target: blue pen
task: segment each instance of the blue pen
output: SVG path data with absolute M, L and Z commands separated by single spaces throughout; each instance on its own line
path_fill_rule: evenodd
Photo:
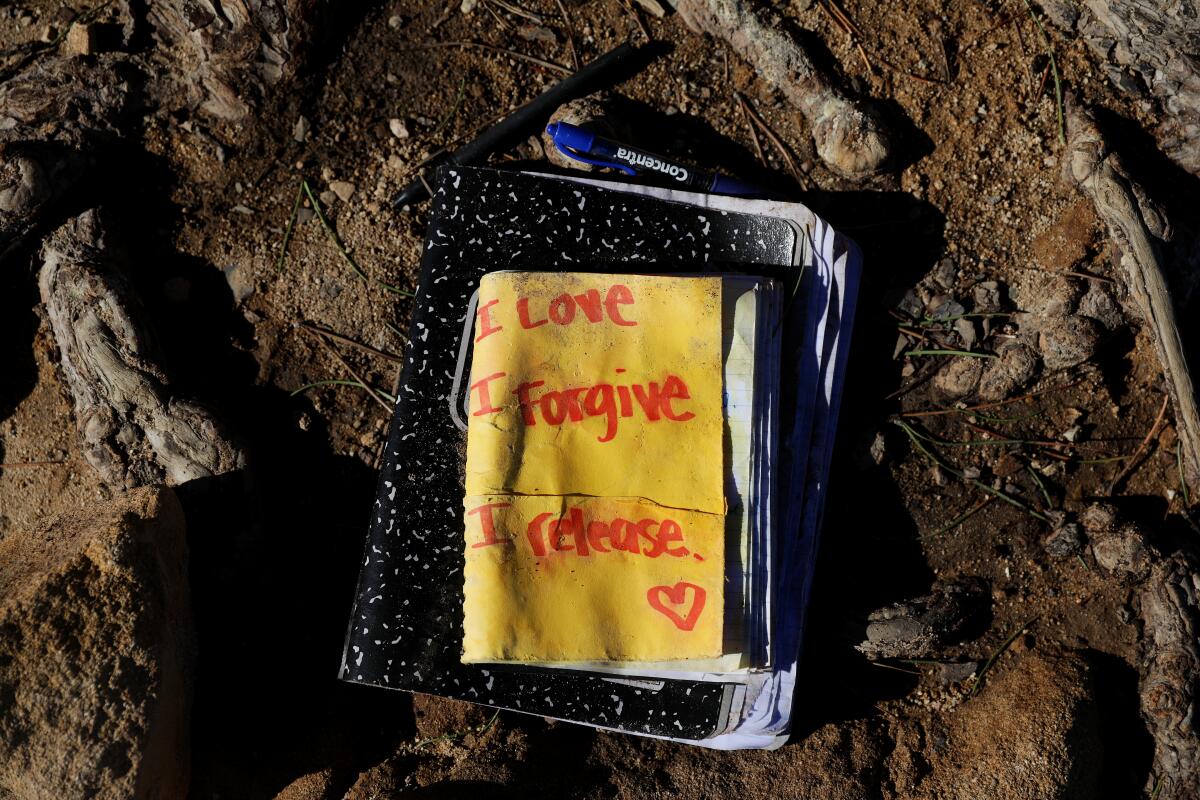
M 589 164 L 614 168 L 633 176 L 640 171 L 660 173 L 681 189 L 739 196 L 766 196 L 766 191 L 718 173 L 701 171 L 694 168 L 633 147 L 609 140 L 569 123 L 558 122 L 548 125 L 546 131 L 552 138 L 557 149 L 570 158 Z

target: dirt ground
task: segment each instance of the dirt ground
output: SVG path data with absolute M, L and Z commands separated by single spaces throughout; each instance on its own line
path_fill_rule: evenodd
M 255 501 L 242 501 L 241 486 L 189 488 L 193 589 L 199 637 L 194 733 L 193 797 L 458 797 L 472 791 L 513 797 L 1033 797 L 925 781 L 941 758 L 1001 766 L 1013 753 L 964 736 L 933 745 L 983 702 L 992 721 L 1022 706 L 1039 726 L 1039 703 L 1086 706 L 1095 734 L 1068 756 L 1093 766 L 1100 796 L 1136 797 L 1151 785 L 1149 736 L 1137 716 L 1137 628 L 1130 623 L 1130 589 L 1101 573 L 1089 554 L 1054 559 L 1041 544 L 1052 527 L 1037 516 L 1103 496 L 1156 422 L 1164 391 L 1153 346 L 1137 323 L 1120 322 L 1081 366 L 1042 372 L 1017 401 L 982 413 L 902 417 L 935 440 L 944 465 L 936 468 L 893 421 L 898 414 L 948 408 L 925 357 L 896 358 L 897 308 L 914 287 L 962 301 L 982 282 L 1000 282 L 1004 315 L 985 321 L 1001 332 L 1022 312 L 1099 288 L 1123 299 L 1109 244 L 1086 202 L 1060 179 L 1062 147 L 1046 48 L 1021 1 L 840 3 L 862 34 L 849 37 L 820 2 L 775 3 L 773 8 L 857 91 L 876 99 L 903 136 L 897 168 L 865 185 L 845 182 L 820 165 L 803 119 L 726 46 L 616 0 L 567 0 L 565 21 L 555 0 L 520 0 L 541 23 L 485 0 L 465 15 L 457 2 L 348 3 L 298 84 L 245 124 L 218 123 L 178 107 L 148 114 L 106 205 L 119 217 L 138 287 L 177 386 L 220 410 L 247 442 Z M 642 25 L 660 46 L 659 56 L 615 90 L 629 101 L 627 122 L 652 128 L 652 146 L 788 190 L 862 245 L 866 267 L 791 744 L 775 753 L 717 754 L 426 698 L 337 683 L 335 676 L 389 414 L 366 393 L 346 385 L 303 386 L 351 377 L 300 323 L 319 325 L 391 354 L 403 352 L 410 300 L 354 275 L 305 201 L 285 251 L 281 248 L 302 179 L 308 182 L 350 252 L 373 279 L 413 289 L 424 232 L 424 207 L 394 210 L 388 201 L 427 156 L 456 143 L 557 80 L 552 70 L 496 52 L 458 47 L 415 48 L 416 42 L 484 42 L 570 65 L 569 35 L 583 62 L 638 34 Z M 52 337 L 38 307 L 34 254 L 26 266 L 9 264 L 0 299 L 0 536 L 107 496 L 80 453 Z M 931 582 L 969 575 L 987 580 L 994 602 L 976 637 L 935 654 L 937 662 L 985 661 L 1018 630 L 978 697 L 969 698 L 970 680 L 945 680 L 937 663 L 873 665 L 853 650 L 869 610 L 928 591 Z M 1194 222 L 1198 184 L 1157 155 L 1146 132 L 1158 113 L 1152 102 L 1114 89 L 1085 46 L 1049 30 L 1064 85 L 1102 113 L 1149 187 L 1180 212 L 1177 228 Z M 1170 537 L 1190 534 L 1169 413 L 1115 494 L 1119 507 Z M 64 18 L 57 3 L 0 4 L 0 45 L 52 36 Z M 762 166 L 734 94 L 743 93 L 796 156 L 798 180 L 766 140 Z M 395 361 L 341 346 L 343 357 L 368 383 L 389 392 L 398 375 Z M 970 472 L 1025 504 L 1023 511 L 957 478 L 945 468 Z M 539 145 L 528 143 L 492 163 L 539 158 Z M 1020 718 L 996 725 L 1013 741 L 1027 731 Z M 1044 673 L 1048 679 L 1026 686 L 1020 675 Z

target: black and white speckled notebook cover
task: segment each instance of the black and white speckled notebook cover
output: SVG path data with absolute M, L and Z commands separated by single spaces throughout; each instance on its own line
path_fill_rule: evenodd
M 465 436 L 450 419 L 448 404 L 468 302 L 483 273 L 506 269 L 644 271 L 690 273 L 764 267 L 766 272 L 792 268 L 796 231 L 778 218 L 703 209 L 646 196 L 516 172 L 456 167 L 441 169 L 437 177 L 404 369 L 365 550 L 339 677 L 348 681 L 438 695 L 610 728 L 689 739 L 703 739 L 725 728 L 733 684 L 668 680 L 657 690 L 588 673 L 462 665 L 463 475 Z

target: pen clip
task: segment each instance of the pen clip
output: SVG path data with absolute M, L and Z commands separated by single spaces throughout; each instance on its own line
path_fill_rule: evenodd
M 583 155 L 576 151 L 564 145 L 555 138 L 554 141 L 555 147 L 562 153 L 568 157 L 581 162 L 596 166 L 608 167 L 616 169 L 621 171 L 628 175 L 634 176 L 638 173 L 630 166 L 614 162 L 596 159 Z

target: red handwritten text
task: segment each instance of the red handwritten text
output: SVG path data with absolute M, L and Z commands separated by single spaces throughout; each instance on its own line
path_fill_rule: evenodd
M 618 517 L 607 521 L 585 518 L 582 508 L 571 508 L 566 515 L 560 516 L 548 512 L 537 515 L 529 524 L 526 531 L 527 540 L 535 556 L 544 557 L 552 553 L 572 553 L 579 556 L 620 551 L 656 558 L 664 554 L 675 557 L 685 557 L 692 552 L 683 545 L 684 537 L 682 527 L 674 520 L 666 518 L 661 521 L 649 518 L 635 520 Z
M 530 314 L 530 298 L 523 297 L 518 300 L 516 306 L 520 323 L 523 329 L 536 328 L 551 322 L 561 326 L 570 325 L 576 318 L 578 313 L 582 312 L 582 318 L 592 325 L 607 319 L 618 326 L 632 327 L 639 323 L 623 317 L 620 306 L 634 304 L 635 300 L 631 289 L 623 284 L 613 284 L 608 289 L 602 301 L 599 289 L 593 288 L 579 294 L 562 293 L 551 300 L 545 312 Z
M 521 382 L 513 393 L 517 396 L 524 423 L 529 426 L 538 425 L 539 419 L 547 425 L 560 425 L 566 422 L 581 422 L 587 417 L 604 417 L 606 422 L 605 432 L 596 438 L 601 442 L 611 441 L 616 435 L 620 418 L 635 417 L 635 409 L 639 409 L 647 421 L 654 422 L 664 419 L 675 422 L 684 422 L 693 418 L 695 413 L 675 408 L 675 400 L 691 400 L 687 385 L 678 375 L 667 375 L 663 382 L 652 381 L 645 384 L 616 385 L 606 382 L 593 385 L 541 392 L 535 398 L 534 391 L 544 386 L 544 381 Z

